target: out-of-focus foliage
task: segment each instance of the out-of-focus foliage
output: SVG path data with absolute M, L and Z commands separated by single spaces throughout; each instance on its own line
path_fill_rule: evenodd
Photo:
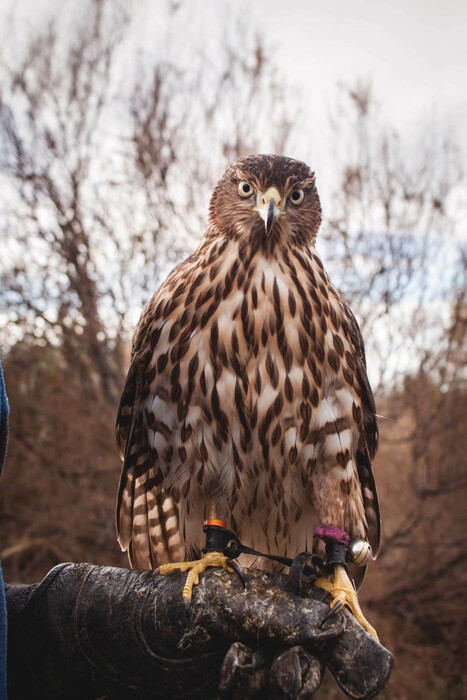
M 55 348 L 17 343 L 2 364 L 5 373 L 11 413 L 9 447 L 6 466 L 0 489 L 0 512 L 1 558 L 10 582 L 40 579 L 52 566 L 61 561 L 98 561 L 109 564 L 125 566 L 127 562 L 116 541 L 114 522 L 114 509 L 119 468 L 113 435 L 114 410 L 104 402 L 91 397 L 63 360 L 60 352 Z

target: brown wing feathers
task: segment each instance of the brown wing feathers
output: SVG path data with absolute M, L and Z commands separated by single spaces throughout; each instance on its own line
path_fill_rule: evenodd
M 347 315 L 350 323 L 351 337 L 355 348 L 354 359 L 357 379 L 360 389 L 363 413 L 357 408 L 357 422 L 361 427 L 361 440 L 357 454 L 357 466 L 367 521 L 367 536 L 375 558 L 379 550 L 381 531 L 381 522 L 380 511 L 377 493 L 371 462 L 375 455 L 378 444 L 378 429 L 374 397 L 367 376 L 364 343 L 359 326 L 350 308 L 346 306 Z

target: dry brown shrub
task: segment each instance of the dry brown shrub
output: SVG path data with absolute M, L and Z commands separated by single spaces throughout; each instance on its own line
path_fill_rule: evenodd
M 113 438 L 114 407 L 89 395 L 61 360 L 60 351 L 49 348 L 16 345 L 4 361 L 4 372 L 11 410 L 9 447 L 5 470 L 0 490 L 0 547 L 6 581 L 32 581 L 40 579 L 58 561 L 89 561 L 102 564 L 126 565 L 126 558 L 121 554 L 116 540 L 114 524 L 114 504 L 120 465 Z
M 381 499 L 384 535 L 380 558 L 370 567 L 360 596 L 365 613 L 378 630 L 383 643 L 395 653 L 395 667 L 387 689 L 381 695 L 382 700 L 460 700 L 466 683 L 463 661 L 466 652 L 465 641 L 466 540 L 465 475 L 467 390 L 455 387 L 443 393 L 423 375 L 407 379 L 404 390 L 379 402 L 378 409 L 386 417 L 381 420 L 381 444 L 374 466 Z M 2 563 L 6 581 L 38 581 L 58 561 L 68 560 L 127 566 L 127 559 L 119 552 L 114 527 L 114 504 L 121 464 L 112 438 L 115 408 L 88 395 L 54 349 L 17 345 L 3 361 L 11 409 L 10 447 L 0 493 L 0 548 L 7 556 Z M 332 679 L 327 679 L 316 697 L 328 700 L 344 698 Z

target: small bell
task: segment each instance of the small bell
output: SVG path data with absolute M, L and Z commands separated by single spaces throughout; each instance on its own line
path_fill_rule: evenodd
M 372 556 L 372 550 L 370 544 L 366 541 L 361 539 L 357 539 L 350 542 L 348 549 L 347 558 L 350 562 L 358 566 L 364 566 L 368 563 Z

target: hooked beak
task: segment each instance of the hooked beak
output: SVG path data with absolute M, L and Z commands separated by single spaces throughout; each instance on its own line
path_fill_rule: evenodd
M 270 187 L 261 197 L 261 206 L 258 206 L 256 210 L 265 223 L 265 230 L 266 236 L 269 236 L 275 220 L 282 212 L 279 207 L 281 203 L 281 196 L 276 187 Z

